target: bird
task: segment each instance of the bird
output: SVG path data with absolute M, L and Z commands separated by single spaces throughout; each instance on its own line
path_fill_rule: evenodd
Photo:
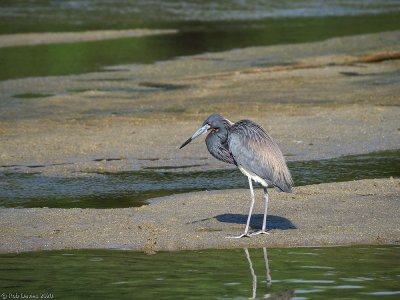
M 233 238 L 251 237 L 260 234 L 268 234 L 266 224 L 269 197 L 268 188 L 275 188 L 279 191 L 290 193 L 293 187 L 293 182 L 291 174 L 288 168 L 284 157 L 279 147 L 265 130 L 261 126 L 254 122 L 246 119 L 234 123 L 219 114 L 211 114 L 203 123 L 201 128 L 197 130 L 194 134 L 181 145 L 179 149 L 181 149 L 200 136 L 208 132 L 205 142 L 208 150 L 211 155 L 217 159 L 230 164 L 236 165 L 243 174 L 247 176 L 250 190 L 250 207 L 245 229 L 244 233 Z M 250 222 L 255 200 L 252 181 L 261 184 L 263 188 L 265 205 L 264 209 L 263 222 L 261 230 L 249 233 Z

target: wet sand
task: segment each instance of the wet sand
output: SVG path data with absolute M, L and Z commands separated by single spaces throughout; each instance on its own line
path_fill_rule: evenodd
M 209 156 L 203 142 L 199 141 L 181 151 L 177 151 L 178 146 L 192 134 L 209 114 L 219 112 L 233 121 L 245 118 L 253 119 L 265 127 L 278 143 L 289 160 L 319 159 L 398 148 L 400 143 L 400 126 L 398 120 L 400 113 L 400 59 L 389 59 L 378 62 L 362 62 L 365 57 L 385 55 L 391 57 L 400 52 L 400 31 L 334 39 L 316 43 L 253 48 L 193 56 L 147 65 L 131 65 L 117 66 L 102 72 L 71 76 L 28 78 L 0 82 L 0 170 L 30 172 L 40 172 L 51 175 L 74 175 L 87 171 L 110 171 L 135 170 L 148 166 L 201 164 L 205 168 L 225 168 L 225 164 L 217 162 Z M 27 94 L 49 94 L 50 96 L 34 98 L 17 98 Z M 118 158 L 122 160 L 98 162 L 99 158 Z M 44 165 L 31 171 L 26 165 Z
M 92 209 L 0 209 L 0 231 L 2 239 L 0 252 L 13 252 L 39 250 L 91 248 L 122 249 L 129 249 L 149 252 L 191 249 L 248 247 L 284 247 L 371 244 L 400 244 L 400 222 L 398 216 L 400 185 L 400 179 L 379 179 L 315 185 L 296 188 L 294 194 L 271 192 L 268 222 L 268 227 L 270 234 L 248 238 L 236 239 L 226 238 L 242 234 L 246 222 L 249 198 L 248 190 L 230 190 L 192 193 L 166 197 L 150 205 L 137 208 L 99 210 Z M 257 189 L 256 196 L 255 214 L 251 223 L 252 230 L 260 229 L 262 222 L 262 191 Z
M 252 48 L 193 56 L 147 65 L 128 65 L 111 67 L 101 72 L 80 75 L 21 79 L 0 82 L 0 171 L 15 172 L 33 172 L 51 176 L 87 176 L 87 172 L 137 170 L 148 167 L 199 165 L 185 170 L 227 168 L 228 166 L 210 157 L 202 140 L 179 151 L 178 146 L 197 129 L 210 113 L 220 112 L 233 121 L 249 117 L 264 126 L 279 144 L 288 160 L 318 159 L 399 148 L 400 142 L 400 62 L 398 58 L 400 31 L 392 32 L 334 39 L 315 43 Z M 330 184 L 297 188 L 294 194 L 272 194 L 271 212 L 277 222 L 285 218 L 298 228 L 291 230 L 274 229 L 270 236 L 237 241 L 227 240 L 223 236 L 241 232 L 248 204 L 247 191 L 227 191 L 199 193 L 175 196 L 176 201 L 166 201 L 138 209 L 108 210 L 70 209 L 0 209 L 2 252 L 40 249 L 125 247 L 131 249 L 152 250 L 167 250 L 270 245 L 274 247 L 366 243 L 391 243 L 399 239 L 398 222 L 393 215 L 398 209 L 398 179 Z M 184 213 L 188 206 L 195 213 L 190 220 Z M 44 94 L 35 98 L 20 98 L 21 94 Z

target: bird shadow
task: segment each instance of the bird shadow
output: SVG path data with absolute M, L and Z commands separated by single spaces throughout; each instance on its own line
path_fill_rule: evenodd
M 267 226 L 267 230 L 279 229 L 282 230 L 296 229 L 297 227 L 289 220 L 283 217 L 272 215 L 268 215 L 266 224 Z M 242 224 L 246 224 L 248 215 L 238 214 L 222 214 L 215 217 L 219 222 L 230 223 Z M 255 214 L 251 216 L 250 227 L 253 229 L 261 229 L 263 221 L 263 214 Z

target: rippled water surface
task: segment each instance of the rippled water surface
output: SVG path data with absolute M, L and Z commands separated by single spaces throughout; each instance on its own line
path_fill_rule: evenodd
M 139 206 L 146 204 L 146 200 L 157 197 L 193 191 L 241 188 L 248 188 L 248 180 L 238 169 L 193 172 L 185 171 L 185 168 L 174 167 L 174 171 L 169 167 L 161 167 L 157 169 L 139 171 L 112 173 L 96 173 L 91 176 L 63 177 L 49 177 L 38 174 L 28 174 L 5 171 L 0 174 L 0 206 L 13 207 L 62 207 L 66 208 L 75 207 L 110 208 Z M 400 177 L 400 150 L 373 153 L 362 155 L 356 155 L 316 161 L 297 161 L 288 163 L 296 186 L 329 182 L 335 182 L 374 178 Z M 41 166 L 30 166 L 40 171 Z
M 69 250 L 0 255 L 0 293 L 5 300 L 4 295 L 49 295 L 57 299 L 241 299 L 262 298 L 267 295 L 281 297 L 277 299 L 398 299 L 400 292 L 399 280 L 400 276 L 400 248 L 396 246 L 367 247 L 264 249 L 207 250 L 201 251 L 162 252 L 151 255 L 137 252 L 117 250 Z

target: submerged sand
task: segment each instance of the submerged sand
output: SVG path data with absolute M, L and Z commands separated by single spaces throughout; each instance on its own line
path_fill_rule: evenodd
M 48 176 L 87 176 L 89 172 L 139 170 L 148 167 L 178 166 L 193 166 L 184 170 L 201 170 L 230 167 L 210 157 L 202 140 L 178 151 L 178 146 L 197 129 L 209 114 L 219 112 L 233 121 L 245 118 L 253 119 L 267 129 L 280 146 L 288 160 L 309 160 L 400 148 L 400 59 L 400 31 L 332 39 L 315 43 L 253 48 L 185 57 L 149 65 L 128 65 L 111 67 L 101 72 L 80 75 L 21 79 L 0 82 L 0 172 L 33 172 Z M 392 243 L 399 240 L 398 222 L 394 215 L 399 209 L 399 181 L 388 179 L 298 187 L 294 194 L 272 194 L 271 221 L 278 224 L 269 236 L 237 240 L 224 239 L 226 235 L 240 233 L 248 209 L 247 190 L 194 193 L 175 196 L 145 207 L 120 210 L 60 209 L 1 209 L 1 252 L 43 249 L 80 248 L 124 248 L 146 250 L 167 250 L 270 245 L 275 247 L 367 243 Z M 296 229 L 282 230 L 281 224 L 294 224 Z M 37 98 L 20 98 L 27 94 L 39 94 Z

